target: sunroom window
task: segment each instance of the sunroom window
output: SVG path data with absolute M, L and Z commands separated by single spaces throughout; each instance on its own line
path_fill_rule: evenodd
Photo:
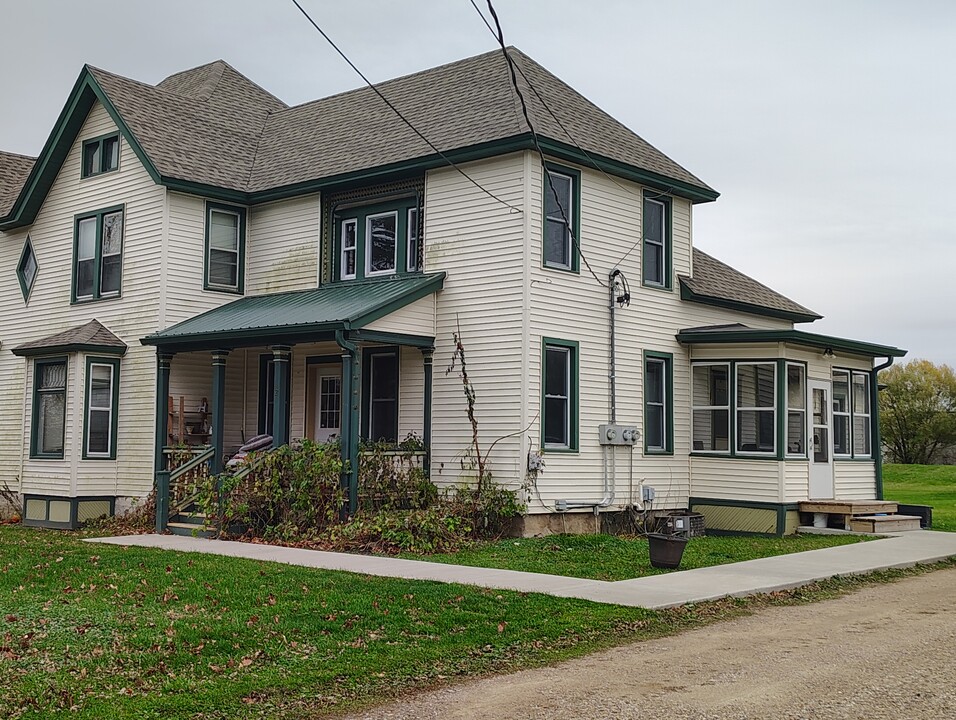
M 709 452 L 729 452 L 730 404 L 729 386 L 730 370 L 730 363 L 716 363 L 714 364 L 697 364 L 693 366 L 692 374 L 693 394 L 693 450 Z
M 803 365 L 788 363 L 786 367 L 787 373 L 787 455 L 806 455 L 806 393 L 805 370 Z
M 834 455 L 845 458 L 868 458 L 872 456 L 871 437 L 870 378 L 867 372 L 836 369 L 832 372 L 833 388 L 833 415 Z
M 776 432 L 775 413 L 776 385 L 775 381 L 776 367 L 774 363 L 736 363 L 736 383 L 737 431 L 736 449 L 738 453 L 774 453 L 776 444 L 775 440 Z

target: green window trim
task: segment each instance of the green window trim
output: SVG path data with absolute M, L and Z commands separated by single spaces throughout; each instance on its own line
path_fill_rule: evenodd
M 118 298 L 122 296 L 122 274 L 126 219 L 125 204 L 74 215 L 74 236 L 71 293 L 71 304 L 78 304 Z M 104 232 L 107 227 L 105 221 L 108 217 L 119 215 L 119 225 L 118 252 L 103 253 Z M 106 276 L 104 272 L 104 259 L 117 256 L 119 260 L 115 289 L 103 290 L 103 283 Z M 81 249 L 81 227 L 89 227 L 90 220 L 95 222 L 93 233 L 93 255 L 89 257 L 80 257 Z M 78 294 L 78 284 L 83 281 L 81 263 L 92 262 L 92 271 L 90 277 L 90 294 Z
M 577 452 L 579 448 L 579 379 L 580 347 L 579 342 L 547 337 L 542 337 L 541 378 L 540 445 L 544 452 Z M 546 443 L 546 426 L 547 414 L 546 410 L 547 388 L 547 354 L 549 349 L 563 350 L 567 352 L 568 359 L 567 380 L 565 389 L 568 407 L 566 413 L 567 443 Z
M 800 361 L 778 360 L 778 371 L 782 376 L 782 381 L 777 385 L 780 396 L 778 402 L 783 411 L 782 421 L 779 425 L 780 435 L 778 441 L 784 449 L 785 459 L 808 459 L 807 440 L 809 430 L 808 425 L 810 415 L 809 404 L 808 380 L 807 363 Z M 801 389 L 802 407 L 790 404 L 790 369 L 798 369 Z M 800 424 L 793 427 L 800 430 L 800 437 L 795 440 L 790 433 L 790 415 L 800 418 Z
M 871 405 L 872 401 L 870 385 L 872 381 L 871 371 L 844 367 L 832 367 L 831 372 L 831 392 L 834 396 L 835 377 L 836 373 L 845 374 L 847 381 L 846 412 L 833 411 L 831 422 L 834 441 L 833 460 L 837 462 L 854 461 L 873 461 L 873 423 L 874 409 Z M 838 415 L 847 419 L 847 446 L 850 452 L 838 453 L 836 449 L 836 419 Z M 856 380 L 862 378 L 863 400 L 867 412 L 858 411 L 854 387 Z M 862 434 L 863 442 L 870 445 L 863 451 L 859 451 L 856 428 L 858 420 L 865 420 Z
M 399 345 L 362 348 L 362 394 L 361 435 L 364 440 L 375 442 L 379 441 L 398 442 L 399 438 L 400 375 L 401 355 Z M 390 375 L 387 379 L 394 388 L 394 398 L 373 398 L 373 382 L 378 379 L 376 367 L 378 358 L 394 357 L 394 366 Z M 376 438 L 371 437 L 372 428 L 375 423 L 372 415 L 378 412 L 373 406 L 377 402 L 393 404 L 386 419 L 390 430 L 394 429 L 394 433 L 389 432 L 387 437 L 383 436 Z
M 30 452 L 30 459 L 63 459 L 65 443 L 67 395 L 69 372 L 69 364 L 67 355 L 35 359 L 33 365 L 33 387 L 31 417 Z M 62 395 L 62 410 L 60 420 L 61 434 L 59 450 L 49 451 L 43 451 L 40 446 L 41 396 L 45 395 Z M 63 383 L 62 387 L 44 389 L 40 387 L 43 370 L 48 366 L 63 365 Z
M 422 270 L 420 263 L 423 247 L 422 219 L 423 209 L 420 195 L 416 193 L 385 202 L 373 202 L 335 209 L 333 227 L 333 282 L 348 282 L 384 279 L 411 274 L 420 274 Z M 370 231 L 371 219 L 394 217 L 395 229 L 393 267 L 376 271 L 371 270 Z M 408 254 L 413 247 L 418 256 L 413 263 Z M 347 263 L 354 268 L 352 273 L 343 272 Z M 416 222 L 415 232 L 410 232 L 410 222 Z
M 86 360 L 86 367 L 84 395 L 83 442 L 82 460 L 115 460 L 118 429 L 120 370 L 120 361 L 115 358 L 105 358 L 88 356 Z M 93 367 L 101 368 L 109 368 L 110 390 L 110 403 L 108 407 L 101 405 L 93 405 L 92 397 Z M 103 451 L 92 451 L 90 447 L 92 422 L 92 413 L 101 413 L 109 412 L 107 436 L 107 449 Z
M 28 303 L 30 295 L 35 284 L 40 268 L 32 243 L 30 236 L 28 235 L 25 241 L 24 246 L 18 261 L 16 273 L 25 304 Z
M 245 207 L 214 202 L 206 200 L 204 214 L 204 249 L 203 290 L 236 294 L 244 294 L 244 280 L 247 226 L 247 211 Z M 214 213 L 226 216 L 234 216 L 236 220 L 236 249 L 210 248 L 212 220 Z M 235 282 L 218 282 L 211 279 L 212 264 L 211 255 L 212 250 L 219 252 L 234 253 L 236 257 L 236 277 Z
M 88 178 L 119 170 L 121 144 L 119 132 L 114 132 L 86 140 L 82 142 L 81 165 L 81 178 Z
M 673 290 L 673 246 L 672 231 L 673 205 L 671 197 L 657 192 L 650 192 L 645 190 L 642 195 L 641 234 L 642 243 L 641 262 L 641 281 L 643 287 L 669 291 Z M 650 214 L 649 208 L 658 206 L 661 210 L 662 225 L 660 238 L 648 238 L 647 233 L 649 226 L 646 220 Z M 659 271 L 654 273 L 654 277 L 648 278 L 649 270 L 648 259 L 651 255 L 650 247 L 660 247 Z M 663 275 L 659 280 L 655 279 L 657 275 Z
M 542 228 L 541 263 L 543 268 L 565 272 L 580 273 L 581 226 L 581 172 L 573 168 L 545 161 L 542 176 Z M 547 258 L 547 240 L 549 220 L 547 209 L 547 200 L 554 195 L 548 176 L 549 172 L 567 178 L 570 182 L 570 208 L 566 209 L 572 232 L 566 236 L 568 244 L 569 263 L 561 263 L 549 262 Z M 563 218 L 557 216 L 549 222 L 563 223 Z
M 643 385 L 644 395 L 644 454 L 649 455 L 674 455 L 674 426 L 673 379 L 673 354 L 669 353 L 645 350 L 643 354 L 644 370 L 644 381 Z M 662 434 L 663 447 L 649 446 L 649 430 L 650 425 L 648 375 L 648 368 L 650 364 L 657 364 L 663 367 L 662 387 L 664 396 L 661 402 L 664 426 Z

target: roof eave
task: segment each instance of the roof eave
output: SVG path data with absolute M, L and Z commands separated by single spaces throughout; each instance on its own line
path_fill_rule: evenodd
M 823 318 L 823 316 L 812 312 L 803 313 L 790 311 L 723 298 L 694 292 L 686 283 L 684 278 L 679 278 L 681 300 L 691 302 L 744 312 L 751 314 L 780 319 L 801 323 L 806 322 L 812 322 Z
M 748 344 L 781 342 L 824 350 L 836 350 L 869 357 L 904 357 L 908 351 L 899 348 L 795 330 L 759 330 L 755 329 L 710 331 L 689 329 L 680 331 L 675 337 L 682 345 L 709 344 Z
M 127 346 L 102 345 L 93 343 L 70 343 L 61 345 L 38 347 L 22 347 L 14 348 L 10 351 L 15 355 L 23 357 L 33 357 L 49 355 L 66 354 L 77 352 L 95 353 L 105 355 L 124 356 L 128 350 Z

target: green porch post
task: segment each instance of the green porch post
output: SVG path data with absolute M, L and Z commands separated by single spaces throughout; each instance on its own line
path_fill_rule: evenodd
M 342 405 L 341 432 L 341 457 L 343 464 L 341 483 L 342 489 L 347 492 L 347 502 L 343 506 L 340 516 L 344 519 L 355 514 L 358 508 L 359 447 L 359 414 L 361 390 L 360 364 L 361 352 L 356 344 L 348 340 L 346 333 L 337 330 L 336 341 L 343 350 L 342 357 Z
M 275 345 L 270 347 L 273 353 L 274 380 L 273 385 L 274 391 L 273 414 L 273 449 L 288 444 L 288 420 L 289 406 L 287 401 L 291 352 L 291 346 Z
M 226 383 L 226 359 L 229 353 L 223 350 L 217 350 L 212 353 L 212 359 L 213 370 L 211 407 L 212 419 L 212 431 L 211 442 L 216 451 L 210 462 L 210 472 L 214 475 L 221 473 L 223 468 L 222 458 L 224 450 L 225 387 Z
M 424 373 L 423 429 L 422 437 L 425 447 L 424 468 L 426 477 L 430 478 L 431 439 L 432 421 L 432 396 L 433 374 L 433 359 L 434 347 L 420 348 L 423 357 Z
M 154 467 L 156 487 L 156 533 L 163 533 L 167 527 L 169 508 L 169 474 L 165 467 L 165 459 L 163 451 L 167 441 L 168 413 L 168 401 L 172 354 L 165 353 L 157 350 L 156 398 Z

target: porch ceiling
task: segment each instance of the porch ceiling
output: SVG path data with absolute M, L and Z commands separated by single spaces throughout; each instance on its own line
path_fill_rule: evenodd
M 780 342 L 823 350 L 836 350 L 869 357 L 903 357 L 908 351 L 899 348 L 871 343 L 795 330 L 767 330 L 751 328 L 741 324 L 682 329 L 675 338 L 683 345 L 714 344 L 771 343 Z
M 364 282 L 341 282 L 310 290 L 245 297 L 193 317 L 142 339 L 142 343 L 173 352 L 279 343 L 284 344 L 330 337 L 337 331 L 352 331 L 357 330 L 442 288 L 445 272 L 426 275 L 408 276 Z

